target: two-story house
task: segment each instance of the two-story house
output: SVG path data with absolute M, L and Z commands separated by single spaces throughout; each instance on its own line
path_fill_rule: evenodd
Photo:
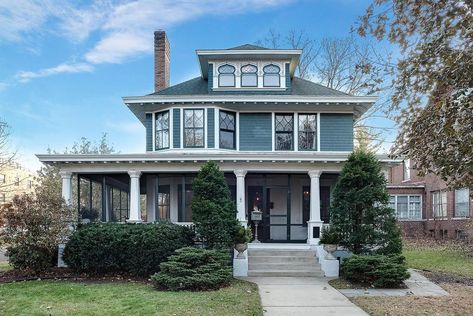
M 142 96 L 123 97 L 124 102 L 146 129 L 146 152 L 133 154 L 89 155 L 37 155 L 43 163 L 57 165 L 61 170 L 64 199 L 72 204 L 72 174 L 77 175 L 79 189 L 77 200 L 78 207 L 95 210 L 98 214 L 94 220 L 109 221 L 147 222 L 165 220 L 186 225 L 192 223 L 192 181 L 202 164 L 214 160 L 225 174 L 237 205 L 238 218 L 242 224 L 248 224 L 252 210 L 263 210 L 263 220 L 259 227 L 259 239 L 263 242 L 303 243 L 317 244 L 322 225 L 329 222 L 328 208 L 331 194 L 344 161 L 353 149 L 353 124 L 377 99 L 372 96 L 354 96 L 296 77 L 295 73 L 302 51 L 297 49 L 269 49 L 252 45 L 244 45 L 227 49 L 200 49 L 196 51 L 201 74 L 196 78 L 169 87 L 170 67 L 170 45 L 164 31 L 157 31 L 155 35 L 155 92 Z M 379 156 L 386 169 L 396 161 Z

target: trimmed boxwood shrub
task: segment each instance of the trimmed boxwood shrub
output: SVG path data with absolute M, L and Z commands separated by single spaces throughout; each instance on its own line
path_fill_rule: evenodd
M 342 266 L 342 274 L 347 280 L 372 286 L 382 288 L 388 288 L 397 287 L 401 285 L 403 281 L 410 277 L 410 275 L 407 271 L 407 267 L 405 261 L 405 257 L 400 255 L 389 256 L 379 255 L 353 255 L 353 256 L 344 260 Z
M 121 273 L 139 276 L 148 276 L 158 271 L 160 263 L 173 253 L 177 249 L 192 245 L 194 234 L 189 228 L 169 223 L 147 224 L 128 224 L 109 223 L 105 224 L 87 224 L 80 227 L 74 232 L 65 247 L 63 258 L 66 264 L 75 271 L 97 274 L 112 273 Z
M 176 250 L 176 254 L 171 256 L 168 261 L 161 263 L 160 267 L 161 271 L 153 275 L 151 278 L 154 284 L 157 289 L 178 291 L 179 290 L 211 290 L 220 288 L 229 284 L 232 279 L 232 270 L 229 264 L 228 253 L 215 250 L 200 249 L 189 247 Z

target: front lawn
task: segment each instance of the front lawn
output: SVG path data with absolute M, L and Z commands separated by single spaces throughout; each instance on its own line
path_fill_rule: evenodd
M 473 278 L 473 258 L 465 254 L 463 244 L 457 241 L 451 241 L 439 243 L 426 240 L 424 241 L 404 241 L 404 247 L 403 254 L 406 258 L 408 267 L 423 270 L 452 274 L 468 278 Z
M 172 292 L 156 291 L 150 284 L 136 283 L 90 283 L 67 281 L 32 281 L 0 284 L 0 315 L 23 315 L 27 314 L 42 315 L 145 315 L 262 315 L 262 309 L 256 285 L 248 282 L 235 280 L 230 287 L 224 288 L 217 291 L 201 292 Z

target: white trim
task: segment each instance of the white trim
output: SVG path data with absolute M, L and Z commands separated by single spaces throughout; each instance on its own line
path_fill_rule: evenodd
M 287 95 L 179 95 L 175 96 L 157 95 L 147 95 L 145 96 L 130 96 L 122 98 L 124 103 L 128 104 L 156 103 L 179 102 L 195 103 L 204 102 L 246 102 L 251 103 L 255 102 L 280 103 L 284 102 L 307 103 L 375 103 L 379 97 L 373 96 L 309 96 Z
M 241 112 L 236 112 L 236 122 L 235 131 L 236 135 L 235 136 L 236 140 L 235 149 L 238 151 L 240 151 L 240 122 L 239 113 Z
M 220 109 L 217 107 L 215 107 L 214 112 L 214 123 L 215 121 L 214 128 L 214 148 L 220 148 L 220 144 L 219 140 L 220 134 L 220 119 L 219 121 L 220 115 Z
M 180 112 L 180 148 L 183 149 L 184 147 L 184 124 L 183 109 L 181 108 L 179 108 Z
M 299 114 L 298 112 L 292 112 L 294 113 L 293 116 L 294 121 L 293 128 L 293 139 L 294 151 L 299 151 L 298 146 L 299 126 L 298 118 Z
M 248 54 L 252 55 L 256 54 L 261 55 L 302 55 L 302 49 L 275 49 L 253 50 L 242 50 L 220 49 L 199 49 L 195 51 L 198 56 L 211 55 L 237 55 Z
M 321 152 L 320 141 L 320 129 L 321 131 L 320 124 L 320 119 L 321 115 L 319 111 L 317 114 L 317 132 L 316 130 L 317 136 L 317 152 Z
M 169 148 L 172 149 L 174 148 L 173 135 L 174 120 L 173 117 L 173 108 L 170 108 L 168 109 L 169 113 Z
M 155 112 L 153 112 L 152 115 L 152 151 L 156 151 L 156 143 L 155 145 L 156 139 L 156 125 Z
M 208 124 L 207 120 L 208 116 L 208 108 L 204 108 L 204 118 L 203 122 L 204 126 L 204 148 L 207 149 L 208 147 Z
M 272 147 L 271 151 L 275 152 L 275 112 L 271 112 L 271 116 L 272 120 L 271 124 L 272 134 L 271 139 L 272 137 Z

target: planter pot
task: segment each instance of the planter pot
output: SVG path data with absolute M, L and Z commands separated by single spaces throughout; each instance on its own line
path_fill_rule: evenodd
M 324 244 L 324 249 L 327 253 L 327 256 L 326 254 L 325 259 L 330 260 L 336 260 L 337 259 L 333 256 L 333 252 L 337 250 L 337 246 L 339 245 L 333 244 Z
M 235 257 L 238 259 L 245 259 L 244 251 L 247 249 L 248 245 L 245 243 L 238 243 L 240 244 L 235 244 L 235 248 L 238 252 L 238 255 Z

